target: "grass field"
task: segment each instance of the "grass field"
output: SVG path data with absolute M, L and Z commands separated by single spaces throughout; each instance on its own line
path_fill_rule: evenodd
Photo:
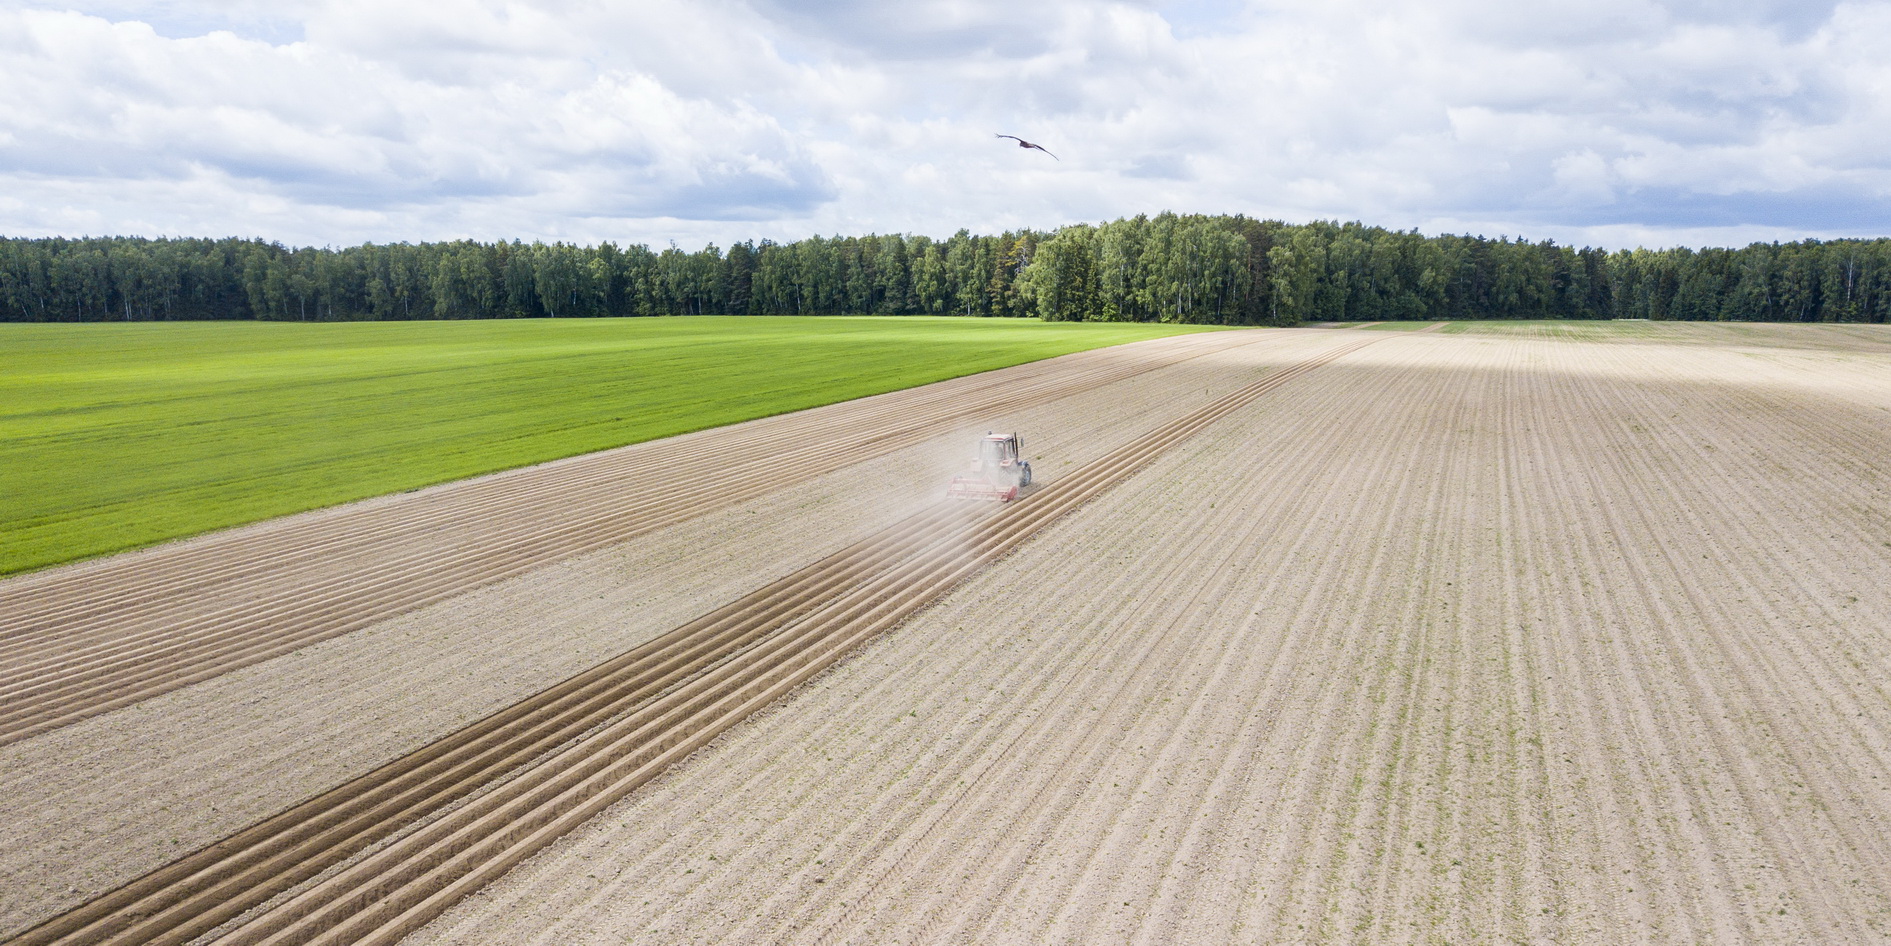
M 1086 349 L 1190 331 L 1198 327 L 933 318 L 710 318 L 309 324 L 251 323 L 0 325 L 0 575 L 332 504 L 912 386 Z

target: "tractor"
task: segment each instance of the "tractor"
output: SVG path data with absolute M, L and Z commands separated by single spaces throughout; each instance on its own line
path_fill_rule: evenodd
M 971 464 L 971 473 L 952 478 L 947 493 L 948 497 L 1000 501 L 1015 500 L 1021 489 L 1033 482 L 1030 463 L 1020 458 L 1022 440 L 1016 433 L 1002 434 L 989 433 L 980 440 L 978 456 Z

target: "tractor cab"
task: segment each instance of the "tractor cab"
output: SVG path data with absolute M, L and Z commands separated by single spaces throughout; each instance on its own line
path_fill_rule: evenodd
M 1031 484 L 1031 471 L 1029 462 L 1021 458 L 1022 440 L 1016 433 L 1005 434 L 989 433 L 979 442 L 977 458 L 971 463 L 971 473 L 953 478 L 948 490 L 948 497 L 1007 501 L 1015 499 L 1022 488 Z
M 980 442 L 980 457 L 977 465 L 982 469 L 1003 469 L 1018 463 L 1021 449 L 1021 439 L 1015 434 L 1003 435 L 989 434 Z

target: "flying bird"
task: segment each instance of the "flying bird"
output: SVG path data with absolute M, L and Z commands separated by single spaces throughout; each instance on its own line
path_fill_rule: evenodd
M 1038 144 L 1030 142 L 1016 136 L 1009 135 L 997 134 L 995 137 L 1012 139 L 1018 141 L 1018 147 L 1038 150 L 1058 160 L 1057 156 Z

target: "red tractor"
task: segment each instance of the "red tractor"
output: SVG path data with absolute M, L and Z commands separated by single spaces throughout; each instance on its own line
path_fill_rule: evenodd
M 979 442 L 979 453 L 968 474 L 954 477 L 949 486 L 947 497 L 1002 501 L 1009 501 L 1016 498 L 1022 488 L 1031 484 L 1032 476 L 1030 463 L 1020 458 L 1022 440 L 1016 433 L 1006 434 L 989 433 Z

